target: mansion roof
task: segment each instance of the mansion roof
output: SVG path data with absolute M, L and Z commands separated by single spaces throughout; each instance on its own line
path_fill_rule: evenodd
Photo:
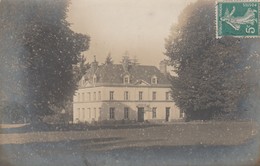
M 127 66 L 127 70 L 123 64 L 109 64 L 97 65 L 96 63 L 96 67 L 91 67 L 86 73 L 83 77 L 80 82 L 80 86 L 87 87 L 87 86 L 96 85 L 118 85 L 122 84 L 123 86 L 125 83 L 123 78 L 128 77 L 129 80 L 128 85 L 135 85 L 143 83 L 143 84 L 148 85 L 152 85 L 154 84 L 152 80 L 154 77 L 156 80 L 156 85 L 169 85 L 170 83 L 166 75 L 161 72 L 158 68 L 154 66 L 140 65 L 131 65 Z

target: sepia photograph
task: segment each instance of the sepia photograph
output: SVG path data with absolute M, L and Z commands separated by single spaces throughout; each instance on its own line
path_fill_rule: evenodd
M 89 0 L 0 0 L 0 166 L 255 166 L 260 165 L 260 139 L 259 135 L 260 109 L 260 0 Z

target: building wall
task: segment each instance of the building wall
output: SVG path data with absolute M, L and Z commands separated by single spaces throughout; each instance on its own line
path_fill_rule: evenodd
M 138 106 L 143 107 L 144 107 L 144 120 L 165 121 L 166 115 L 166 108 L 168 107 L 170 108 L 170 112 L 169 121 L 176 119 L 180 119 L 180 113 L 178 108 L 171 102 L 155 102 L 151 103 L 143 102 L 106 102 L 102 104 L 102 110 L 101 119 L 104 120 L 109 120 L 109 110 L 111 107 L 115 108 L 115 120 L 120 120 L 124 119 L 124 108 L 127 107 L 129 108 L 129 119 L 132 120 L 137 120 L 138 112 Z M 152 116 L 152 108 L 155 107 L 156 109 L 156 116 L 154 119 Z
M 129 101 L 139 101 L 139 92 L 142 92 L 143 94 L 142 100 L 145 101 L 153 101 L 152 98 L 152 93 L 155 92 L 156 92 L 156 100 L 154 101 L 165 101 L 166 99 L 166 92 L 170 92 L 170 88 L 152 87 L 145 86 L 129 87 L 125 86 L 127 87 L 111 87 L 103 89 L 103 100 L 109 100 L 110 96 L 110 92 L 113 91 L 114 93 L 114 100 L 124 100 L 124 92 L 128 91 L 129 95 Z
M 76 92 L 73 98 L 73 121 L 74 123 L 81 122 L 89 122 L 102 120 L 100 118 L 100 112 L 102 104 L 103 94 L 104 94 L 103 91 L 104 87 L 93 87 L 89 88 L 82 88 L 76 91 Z M 99 94 L 100 92 L 100 96 L 99 98 Z M 95 96 L 93 95 L 96 94 Z
M 153 121 L 165 121 L 166 117 L 166 107 L 170 107 L 169 121 L 181 119 L 180 111 L 179 110 L 171 99 L 166 100 L 166 92 L 170 92 L 170 88 L 144 86 L 136 87 L 131 87 L 127 86 L 123 87 L 115 87 L 94 87 L 79 89 L 76 93 L 74 97 L 73 110 L 73 119 L 74 123 L 81 122 L 88 122 L 106 120 L 120 120 L 124 119 L 124 109 L 128 107 L 129 113 L 129 120 L 137 120 L 138 111 L 138 107 L 144 107 L 144 120 Z M 113 119 L 110 119 L 110 108 L 114 108 L 114 113 L 115 115 Z M 156 108 L 156 117 L 152 117 L 153 113 L 151 108 Z M 126 90 L 129 95 L 128 100 L 125 100 L 125 94 Z M 142 92 L 142 100 L 139 100 L 139 92 Z M 153 92 L 156 92 L 156 98 L 153 98 Z M 109 92 L 113 92 L 113 99 L 111 99 L 111 93 Z M 100 92 L 100 98 L 98 96 Z M 89 99 L 89 95 L 91 96 Z

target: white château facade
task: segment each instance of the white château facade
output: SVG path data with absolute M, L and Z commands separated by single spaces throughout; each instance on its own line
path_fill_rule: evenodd
M 175 105 L 171 98 L 170 87 L 170 83 L 167 77 L 166 64 L 163 60 L 160 64 L 160 70 L 154 66 L 149 66 L 134 64 L 130 65 L 127 61 L 121 64 L 110 64 L 98 65 L 98 62 L 94 61 L 91 65 L 91 67 L 79 82 L 79 88 L 74 95 L 73 104 L 73 123 L 100 121 L 107 120 L 135 120 L 139 122 L 147 121 L 162 122 L 169 122 L 173 120 L 179 120 L 183 119 L 184 115 Z

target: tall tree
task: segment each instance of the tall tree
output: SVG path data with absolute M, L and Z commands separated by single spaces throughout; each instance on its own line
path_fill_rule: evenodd
M 74 65 L 74 73 L 75 81 L 77 82 L 85 75 L 87 71 L 90 67 L 90 64 L 88 63 L 86 63 L 86 58 L 83 56 L 82 55 L 79 59 L 79 61 L 77 65 Z
M 43 1 L 39 0 L 1 0 L 0 5 L 0 64 L 0 90 L 1 100 L 12 101 L 18 103 L 24 107 L 28 116 L 33 120 L 37 120 L 42 116 L 47 115 L 52 113 L 51 106 L 61 107 L 70 99 L 77 87 L 77 83 L 73 75 L 73 66 L 79 62 L 81 53 L 87 49 L 89 45 L 89 37 L 84 35 L 73 32 L 70 28 L 70 24 L 66 20 L 67 14 L 68 0 L 47 0 Z
M 247 41 L 248 48 L 252 51 L 251 52 L 247 59 L 246 63 L 248 64 L 246 68 L 246 77 L 247 83 L 249 86 L 249 92 L 247 96 L 242 100 L 241 99 L 240 106 L 243 111 L 244 109 L 245 114 L 244 116 L 248 118 L 254 119 L 259 121 L 260 113 L 259 111 L 260 107 L 259 103 L 260 99 L 260 75 L 259 77 L 260 69 L 260 50 L 259 46 L 260 44 L 260 40 L 256 38 L 257 39 L 250 39 L 250 41 Z
M 107 64 L 113 64 L 113 59 L 112 61 L 111 53 L 109 51 L 108 55 L 105 60 L 105 64 L 109 65 Z
M 172 77 L 172 88 L 173 98 L 177 105 L 185 112 L 188 119 L 210 119 L 215 115 L 220 113 L 234 111 L 238 109 L 239 102 L 248 95 L 249 89 L 249 85 L 245 78 L 246 76 L 248 64 L 246 62 L 250 53 L 248 48 L 247 39 L 242 40 L 238 38 L 228 37 L 224 37 L 220 39 L 216 39 L 215 34 L 215 26 L 214 22 L 215 18 L 215 6 L 214 2 L 206 0 L 201 0 L 186 7 L 183 11 L 179 18 L 178 24 L 172 26 L 170 34 L 166 41 L 165 47 L 166 49 L 165 55 L 169 57 L 171 65 L 174 67 L 177 75 Z

